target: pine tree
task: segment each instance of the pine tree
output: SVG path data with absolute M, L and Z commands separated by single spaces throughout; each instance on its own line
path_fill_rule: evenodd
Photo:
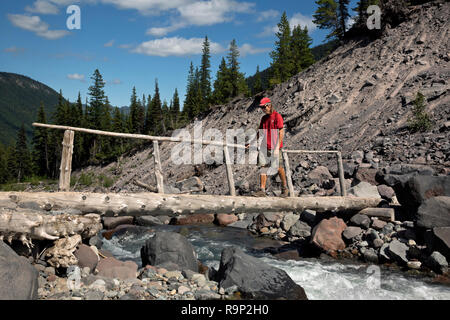
M 172 100 L 170 111 L 172 123 L 171 122 L 172 128 L 172 129 L 176 129 L 178 128 L 178 124 L 180 120 L 179 118 L 180 116 L 180 102 L 178 92 L 176 87 L 175 90 Z
M 207 35 L 203 43 L 202 55 L 200 71 L 200 86 L 202 103 L 201 110 L 202 112 L 208 109 L 211 98 L 211 85 L 210 66 L 211 68 L 210 61 L 210 46 Z
M 337 37 L 338 39 L 342 39 L 343 35 L 339 20 L 337 11 L 338 7 L 338 3 L 334 0 L 317 0 L 316 3 L 319 6 L 313 15 L 314 18 L 313 23 L 317 25 L 319 29 L 330 29 L 330 33 L 326 37 L 326 39 L 333 39 Z
M 49 176 L 50 172 L 50 168 L 48 148 L 48 132 L 46 128 L 38 127 L 34 127 L 34 131 L 32 143 L 32 154 L 31 154 L 33 166 L 33 171 L 37 173 L 40 176 Z M 45 124 L 46 123 L 46 118 L 43 103 L 41 102 L 37 117 L 37 122 Z
M 144 128 L 144 134 L 148 135 L 152 135 L 154 126 L 154 124 L 152 116 L 152 102 L 151 95 L 148 95 L 146 109 L 145 121 Z
M 14 162 L 14 175 L 17 180 L 17 182 L 21 182 L 26 177 L 30 175 L 32 171 L 30 154 L 28 149 L 24 125 L 23 123 L 18 133 L 14 154 L 15 161 Z
M 6 183 L 9 179 L 8 166 L 7 168 L 8 157 L 7 150 L 5 146 L 3 146 L 0 142 L 0 184 Z
M 196 91 L 195 78 L 195 72 L 193 63 L 191 61 L 190 65 L 187 82 L 186 93 L 183 108 L 183 113 L 184 121 L 188 122 L 189 120 L 193 119 L 196 114 L 195 113 L 195 95 Z
M 247 94 L 248 90 L 243 73 L 240 72 L 239 63 L 238 61 L 239 53 L 238 47 L 234 38 L 230 44 L 229 53 L 227 57 L 227 66 L 229 74 L 229 80 L 231 84 L 231 97 L 235 97 L 242 93 Z
M 262 82 L 261 75 L 259 68 L 259 65 L 257 65 L 257 67 L 255 75 L 255 81 L 252 90 L 252 95 L 254 95 L 262 91 L 263 90 L 262 86 Z
M 230 73 L 224 58 L 222 58 L 219 68 L 216 75 L 216 79 L 214 83 L 214 88 L 213 99 L 216 104 L 222 104 L 226 103 L 228 99 L 232 96 L 232 85 L 230 79 Z
M 291 31 L 288 19 L 287 18 L 286 12 L 283 12 L 280 22 L 278 24 L 278 31 L 276 34 L 277 39 L 278 39 L 275 43 L 275 50 L 270 53 L 272 59 L 272 63 L 271 65 L 273 73 L 270 82 L 272 85 L 280 83 L 285 81 L 290 78 L 293 74 L 293 70 L 294 68 L 293 64 L 292 51 L 290 46 L 291 40 Z
M 339 33 L 338 37 L 342 40 L 345 36 L 346 32 L 346 22 L 347 20 L 350 16 L 348 12 L 348 10 L 349 0 L 338 0 L 337 17 L 338 17 L 339 25 Z
M 311 51 L 310 46 L 312 42 L 311 38 L 308 34 L 308 30 L 306 26 L 302 29 L 300 25 L 296 25 L 293 29 L 292 33 L 291 46 L 293 61 L 293 74 L 298 73 L 307 68 L 314 63 L 314 57 Z
M 90 98 L 89 103 L 90 101 L 90 113 L 91 113 L 89 118 L 91 127 L 96 128 L 101 128 L 101 118 L 104 111 L 105 102 L 106 98 L 105 93 L 103 89 L 105 85 L 105 83 L 98 69 L 97 68 L 91 78 L 95 83 L 88 88 Z
M 130 100 L 130 114 L 129 114 L 131 121 L 129 131 L 132 133 L 138 133 L 138 104 L 136 90 L 133 86 L 132 93 Z
M 160 98 L 159 88 L 157 79 L 155 79 L 155 91 L 153 96 L 152 105 L 152 111 L 151 115 L 150 115 L 154 124 L 154 135 L 160 135 L 164 133 L 165 133 L 165 127 L 162 115 L 162 104 Z

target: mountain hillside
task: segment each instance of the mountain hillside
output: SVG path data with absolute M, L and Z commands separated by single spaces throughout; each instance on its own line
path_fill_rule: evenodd
M 0 130 L 2 133 L 0 136 L 0 143 L 6 144 L 10 144 L 16 139 L 18 130 L 24 122 L 28 142 L 30 142 L 32 137 L 32 122 L 36 121 L 37 112 L 41 102 L 43 102 L 47 117 L 53 112 L 58 101 L 58 93 L 51 88 L 43 84 L 28 77 L 14 73 L 0 72 Z
M 355 157 L 365 157 L 367 162 L 360 165 L 377 168 L 395 164 L 429 165 L 439 172 L 448 172 L 450 161 L 449 119 L 450 115 L 449 77 L 450 73 L 450 21 L 450 3 L 437 1 L 418 6 L 408 7 L 408 19 L 392 29 L 387 28 L 379 39 L 360 38 L 347 41 L 326 58 L 282 84 L 260 96 L 249 98 L 238 98 L 225 105 L 215 106 L 203 119 L 203 129 L 216 128 L 220 130 L 258 128 L 262 113 L 257 106 L 263 95 L 271 98 L 277 111 L 283 115 L 287 131 L 284 143 L 286 149 L 342 150 L 345 166 L 352 164 Z M 174 165 L 170 159 L 174 143 L 162 143 L 160 149 L 164 178 L 167 185 L 174 186 L 177 181 L 196 175 L 203 181 L 205 193 L 226 194 L 228 190 L 225 167 L 212 165 Z M 153 168 L 152 149 L 148 148 L 103 168 L 89 168 L 113 176 L 114 182 L 110 191 L 144 191 L 132 183 L 134 178 L 150 185 L 156 185 Z M 429 132 L 412 134 L 407 127 L 408 119 L 412 117 L 413 101 L 418 91 L 426 96 L 426 111 L 430 114 L 433 124 Z M 301 192 L 300 183 L 305 172 L 318 165 L 335 165 L 335 157 L 291 155 L 291 166 L 296 192 Z M 258 168 L 254 165 L 233 165 L 234 177 L 239 190 L 255 189 L 258 184 Z M 186 128 L 193 134 L 193 123 Z M 278 182 L 272 179 L 273 186 Z

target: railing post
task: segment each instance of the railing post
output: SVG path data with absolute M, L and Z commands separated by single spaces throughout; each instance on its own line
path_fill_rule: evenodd
M 65 130 L 62 145 L 62 150 L 60 170 L 59 187 L 59 191 L 70 191 L 70 182 L 72 163 L 73 147 L 74 135 L 74 131 L 70 130 Z
M 231 163 L 230 157 L 227 145 L 224 145 L 223 149 L 224 151 L 225 158 L 226 170 L 229 187 L 229 191 L 231 196 L 236 196 L 235 185 L 234 180 Z
M 341 152 L 337 152 L 336 154 L 337 160 L 338 171 L 340 187 L 341 189 L 341 196 L 347 196 L 347 192 L 345 187 L 345 183 L 343 166 Z
M 158 193 L 164 193 L 164 187 L 162 171 L 160 157 L 159 148 L 159 144 L 157 140 L 153 140 L 153 144 L 154 150 L 153 150 L 155 169 L 155 175 L 157 186 Z
M 289 159 L 287 152 L 288 151 L 283 150 L 282 153 L 284 161 L 286 177 L 289 190 L 290 197 L 294 197 L 294 191 L 291 173 Z

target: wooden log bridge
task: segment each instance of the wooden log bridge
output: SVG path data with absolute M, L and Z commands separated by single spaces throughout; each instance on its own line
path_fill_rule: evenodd
M 107 216 L 114 216 L 129 215 L 133 216 L 152 215 L 179 215 L 209 213 L 233 213 L 278 212 L 288 211 L 300 212 L 306 209 L 311 209 L 319 212 L 330 211 L 359 211 L 363 209 L 377 207 L 382 200 L 375 198 L 345 197 L 338 196 L 320 197 L 292 197 L 288 198 L 204 195 L 194 195 L 184 194 L 180 195 L 143 192 L 145 193 L 90 193 L 68 192 L 0 192 L 0 206 L 20 210 L 20 208 L 33 208 L 48 211 L 64 211 L 70 209 L 78 211 L 82 214 L 94 213 Z

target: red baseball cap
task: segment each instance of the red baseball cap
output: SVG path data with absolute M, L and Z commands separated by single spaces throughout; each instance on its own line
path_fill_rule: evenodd
M 269 98 L 265 97 L 261 99 L 260 104 L 259 106 L 263 106 L 268 103 L 271 103 L 271 100 Z

